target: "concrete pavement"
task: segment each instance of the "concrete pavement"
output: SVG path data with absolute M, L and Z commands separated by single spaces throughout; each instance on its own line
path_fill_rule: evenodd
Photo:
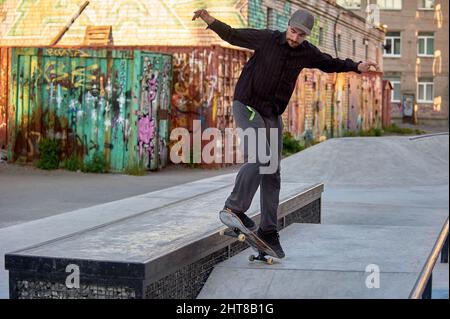
M 421 271 L 422 262 L 429 254 L 427 242 L 433 245 L 437 237 L 436 228 L 430 227 L 340 225 L 293 224 L 282 231 L 282 244 L 287 254 L 286 258 L 271 265 L 248 262 L 244 253 L 222 263 L 213 272 L 199 297 L 204 298 L 271 298 L 297 298 L 336 299 L 349 298 L 354 299 L 367 298 L 374 299 L 387 298 L 391 299 L 408 298 Z M 367 284 L 367 278 L 376 271 L 377 278 Z
M 79 173 L 62 170 L 48 171 L 40 170 L 31 166 L 23 166 L 0 163 L 0 228 L 18 224 L 84 208 L 103 203 L 110 202 L 186 183 L 205 178 L 236 172 L 237 166 L 224 168 L 219 170 L 211 170 L 193 169 L 181 166 L 171 165 L 160 171 L 149 172 L 144 176 L 132 176 L 121 174 L 91 174 Z
M 246 258 L 252 251 L 246 251 L 220 266 L 211 276 L 200 296 L 204 298 L 223 298 L 234 294 L 220 289 L 221 278 L 236 278 L 236 282 L 242 282 L 246 277 L 251 278 L 252 285 L 249 290 L 265 289 L 265 297 L 282 296 L 286 298 L 316 297 L 317 289 L 308 294 L 307 290 L 313 286 L 320 287 L 330 285 L 329 279 L 336 278 L 331 283 L 339 286 L 344 279 L 352 281 L 354 277 L 341 278 L 330 276 L 322 278 L 325 273 L 312 271 L 319 268 L 324 259 L 330 262 L 342 254 L 347 255 L 361 239 L 361 227 L 377 227 L 380 231 L 397 227 L 404 232 L 405 246 L 411 255 L 415 252 L 420 256 L 420 249 L 414 239 L 433 229 L 438 232 L 448 215 L 449 201 L 449 173 L 448 166 L 449 152 L 448 135 L 412 140 L 408 137 L 356 138 L 332 139 L 288 158 L 283 162 L 282 179 L 286 181 L 321 182 L 326 185 L 322 200 L 322 225 L 312 226 L 316 232 L 298 226 L 295 232 L 292 225 L 280 234 L 286 246 L 286 256 L 291 255 L 288 264 L 293 264 L 300 269 L 298 280 L 291 278 L 299 285 L 289 286 L 288 276 L 282 274 L 284 270 L 267 267 L 273 275 L 283 279 L 280 284 L 266 285 L 266 278 L 256 267 L 247 265 Z M 448 298 L 448 264 L 438 264 L 433 274 L 434 296 L 440 298 Z M 353 244 L 342 247 L 339 239 L 328 242 L 331 250 L 329 255 L 325 254 L 328 248 L 318 245 L 311 246 L 309 241 L 320 241 L 322 234 L 320 227 L 327 229 L 333 225 L 341 229 L 341 234 L 337 229 L 333 229 L 336 239 L 348 232 Z M 378 258 L 383 249 L 370 245 L 367 249 L 373 253 L 372 257 L 359 260 L 367 266 L 373 260 Z M 323 295 L 339 298 L 356 297 L 355 292 L 350 289 L 346 295 L 341 288 Z M 359 290 L 360 297 L 375 297 L 366 289 Z M 236 274 L 236 264 L 247 270 L 240 275 Z M 317 256 L 317 260 L 308 259 L 308 263 L 304 264 L 305 257 Z M 409 238 L 410 231 L 421 232 Z M 300 249 L 305 249 L 301 255 L 294 253 Z M 242 298 L 250 296 L 243 289 Z M 309 236 L 303 236 L 302 231 L 308 232 Z M 308 278 L 304 286 L 299 284 Z M 398 245 L 398 241 L 394 241 L 391 245 Z M 394 296 L 388 292 L 383 296 Z M 384 243 L 389 249 L 389 242 Z

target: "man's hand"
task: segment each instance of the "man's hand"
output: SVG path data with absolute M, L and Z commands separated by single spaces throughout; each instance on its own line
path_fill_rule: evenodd
M 200 17 L 203 21 L 209 25 L 214 22 L 215 18 L 214 18 L 209 14 L 207 10 L 203 9 L 201 9 L 196 11 L 195 10 L 192 20 L 193 21 Z
M 363 73 L 378 71 L 380 70 L 380 69 L 377 63 L 371 62 L 369 62 L 365 61 L 367 62 L 362 62 L 358 64 L 358 70 Z M 371 70 L 371 67 L 374 67 L 375 69 L 376 70 Z

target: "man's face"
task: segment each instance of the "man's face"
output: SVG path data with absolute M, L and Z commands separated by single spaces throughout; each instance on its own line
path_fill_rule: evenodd
M 286 40 L 290 47 L 295 48 L 299 46 L 305 39 L 307 34 L 303 31 L 299 29 L 288 26 L 288 28 L 286 34 Z

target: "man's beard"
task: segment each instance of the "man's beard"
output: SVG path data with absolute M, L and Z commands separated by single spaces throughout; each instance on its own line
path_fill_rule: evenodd
M 291 47 L 296 47 L 300 45 L 300 43 L 293 41 L 288 39 L 288 43 L 289 43 Z

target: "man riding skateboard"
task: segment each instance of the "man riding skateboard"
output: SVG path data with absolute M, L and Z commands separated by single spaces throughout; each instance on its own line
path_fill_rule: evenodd
M 253 231 L 257 228 L 255 224 L 245 213 L 249 208 L 256 191 L 260 186 L 261 221 L 256 234 L 282 259 L 285 255 L 279 241 L 277 222 L 277 211 L 279 202 L 280 182 L 280 165 L 282 142 L 282 114 L 285 110 L 295 87 L 298 76 L 303 68 L 316 68 L 328 73 L 352 71 L 358 73 L 369 72 L 372 66 L 378 69 L 378 64 L 371 62 L 355 62 L 350 59 L 341 60 L 321 51 L 304 38 L 310 34 L 314 24 L 314 16 L 306 10 L 299 9 L 291 16 L 286 32 L 245 28 L 235 29 L 211 16 L 205 9 L 194 11 L 193 21 L 200 17 L 221 39 L 233 45 L 254 50 L 254 54 L 246 63 L 236 85 L 232 107 L 236 127 L 243 129 L 266 129 L 265 146 L 269 153 L 272 151 L 271 161 L 276 158 L 277 171 L 263 174 L 261 168 L 268 166 L 257 158 L 254 162 L 249 160 L 250 155 L 246 147 L 244 151 L 244 163 L 238 172 L 233 190 L 227 199 L 224 208 L 220 214 L 230 214 L 238 220 L 242 226 Z M 269 134 L 271 128 L 278 132 L 278 136 L 274 144 L 278 143 L 277 149 L 271 148 Z

